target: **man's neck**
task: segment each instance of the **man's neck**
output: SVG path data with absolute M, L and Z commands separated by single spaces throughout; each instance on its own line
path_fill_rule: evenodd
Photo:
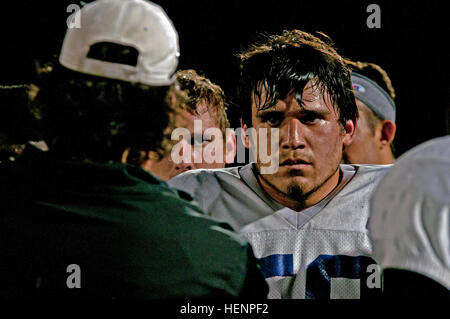
M 395 161 L 395 159 L 390 149 L 387 149 L 380 151 L 379 162 L 376 164 L 381 165 L 393 164 Z
M 259 173 L 257 177 L 259 182 L 261 186 L 268 195 L 274 200 L 282 205 L 298 212 L 315 205 L 323 199 L 335 189 L 339 185 L 342 175 L 339 165 L 337 170 L 327 178 L 325 182 L 318 187 L 312 190 L 305 194 L 300 200 L 291 198 L 284 193 L 279 190 L 265 179 L 264 179 Z

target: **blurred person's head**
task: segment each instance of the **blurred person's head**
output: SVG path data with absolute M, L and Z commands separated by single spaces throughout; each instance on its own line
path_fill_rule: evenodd
M 268 134 L 268 157 L 275 161 L 280 161 L 277 171 L 266 174 L 263 170 L 267 165 L 258 153 L 256 165 L 262 187 L 274 198 L 290 208 L 297 209 L 315 204 L 335 187 L 339 179 L 342 149 L 351 142 L 356 127 L 357 109 L 351 85 L 350 72 L 343 59 L 332 46 L 329 39 L 322 35 L 322 39 L 302 31 L 284 31 L 281 35 L 267 36 L 260 42 L 253 45 L 239 55 L 241 63 L 241 79 L 239 97 L 239 102 L 242 114 L 242 127 L 244 131 L 251 127 L 257 130 L 264 129 L 279 135 Z M 266 141 L 256 140 L 259 148 Z M 249 139 L 245 139 L 245 145 L 250 148 Z
M 80 13 L 81 27 L 68 29 L 59 58 L 59 63 L 54 63 L 51 71 L 43 73 L 38 84 L 40 88 L 36 101 L 42 115 L 44 136 L 52 154 L 63 159 L 106 163 L 123 161 L 123 154 L 129 149 L 152 151 L 163 154 L 163 132 L 169 121 L 170 86 L 173 82 L 179 54 L 177 34 L 171 22 L 160 7 L 147 1 L 98 0 L 84 6 Z
M 34 110 L 31 102 L 35 96 L 36 87 L 29 85 L 14 85 L 12 86 L 0 86 L 0 162 L 15 161 L 26 149 L 28 143 L 33 143 L 38 146 L 43 145 L 40 126 L 39 116 L 36 110 Z
M 344 149 L 344 154 L 343 159 L 345 163 L 358 164 L 390 164 L 395 162 L 393 141 L 395 136 L 396 130 L 395 118 L 396 114 L 396 109 L 394 101 L 395 93 L 390 79 L 385 71 L 379 66 L 373 63 L 346 61 L 352 70 L 352 79 L 353 87 L 360 116 L 354 139 L 351 144 Z
M 162 157 L 158 157 L 152 152 L 142 152 L 130 151 L 129 162 L 138 164 L 144 169 L 166 181 L 175 176 L 185 171 L 202 168 L 206 169 L 223 168 L 225 164 L 233 161 L 236 149 L 234 134 L 226 134 L 229 127 L 229 122 L 227 118 L 225 96 L 222 89 L 205 77 L 198 74 L 193 70 L 181 70 L 176 73 L 177 84 L 173 87 L 182 98 L 173 100 L 173 109 L 171 122 L 165 131 L 167 138 L 176 137 L 176 144 L 172 142 L 173 148 Z M 210 161 L 204 155 L 209 147 L 214 158 L 216 150 L 222 153 L 218 161 Z M 187 134 L 180 136 L 172 136 L 173 130 L 183 128 Z M 210 134 L 211 129 L 216 129 L 216 134 Z M 177 161 L 176 157 L 182 161 Z

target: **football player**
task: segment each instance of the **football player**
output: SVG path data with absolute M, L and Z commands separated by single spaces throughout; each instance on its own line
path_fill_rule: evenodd
M 153 151 L 147 152 L 130 150 L 127 162 L 137 164 L 142 168 L 150 172 L 165 181 L 179 174 L 192 169 L 209 168 L 224 168 L 225 164 L 233 161 L 236 149 L 236 142 L 234 132 L 226 130 L 230 125 L 227 117 L 225 96 L 222 89 L 205 77 L 200 75 L 194 70 L 178 70 L 176 76 L 178 85 L 173 87 L 182 98 L 174 99 L 171 123 L 165 130 L 165 134 L 169 140 L 175 129 L 183 128 L 187 130 L 180 140 L 173 147 L 177 149 L 170 148 L 162 157 Z M 180 160 L 173 160 L 171 155 L 172 151 L 177 151 Z M 219 134 L 205 136 L 210 132 L 215 131 Z M 207 154 L 211 154 L 211 160 L 207 159 Z
M 257 149 L 254 162 L 241 167 L 186 172 L 170 180 L 169 184 L 190 193 L 209 215 L 229 223 L 252 244 L 255 254 L 262 262 L 264 275 L 270 287 L 269 298 L 356 298 L 379 295 L 381 289 L 371 282 L 369 268 L 375 262 L 371 257 L 371 247 L 366 228 L 369 198 L 378 180 L 388 170 L 387 166 L 340 165 L 343 147 L 349 145 L 354 137 L 358 111 L 352 90 L 350 72 L 342 58 L 328 42 L 305 32 L 294 30 L 270 36 L 241 53 L 241 78 L 239 99 L 242 131 L 249 132 L 251 126 L 256 135 L 243 138 L 247 147 L 265 149 L 268 155 L 263 157 Z M 280 163 L 277 170 L 267 170 L 275 164 Z
M 395 161 L 393 141 L 396 133 L 396 106 L 394 101 L 395 93 L 390 79 L 385 71 L 379 66 L 373 63 L 361 62 L 354 62 L 346 59 L 346 63 L 352 68 L 352 84 L 360 117 L 358 123 L 353 141 L 344 149 L 344 162 L 356 164 L 391 164 Z

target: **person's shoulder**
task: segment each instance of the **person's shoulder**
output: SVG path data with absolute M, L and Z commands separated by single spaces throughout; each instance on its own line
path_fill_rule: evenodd
M 352 170 L 356 171 L 355 176 L 368 178 L 375 179 L 379 179 L 383 176 L 392 168 L 394 164 L 381 165 L 367 164 L 341 164 L 341 169 L 345 171 Z
M 229 176 L 240 177 L 238 172 L 240 167 L 227 167 L 229 168 L 206 169 L 202 169 L 190 170 L 176 176 L 169 180 L 169 184 L 174 181 L 181 180 L 193 179 L 194 178 L 198 179 L 202 177 L 210 177 L 219 178 L 225 176 Z
M 387 172 L 394 164 L 379 165 L 373 164 L 341 164 L 341 167 L 347 168 L 351 166 L 352 167 L 356 168 L 359 172 L 368 173 L 380 173 Z
M 191 170 L 183 173 L 174 177 L 167 182 L 169 186 L 179 189 L 185 190 L 185 189 L 189 190 L 194 189 L 200 187 L 205 184 L 210 183 L 214 183 L 215 181 L 231 179 L 239 179 L 239 167 L 228 167 L 230 168 L 210 169 L 203 169 Z
M 375 188 L 386 173 L 390 170 L 393 165 L 392 164 L 386 165 L 357 164 L 341 164 L 341 170 L 345 172 L 352 172 L 353 174 L 349 181 L 344 188 L 341 193 L 345 194 L 349 192 L 352 193 L 357 192 L 361 194 L 365 193 L 369 196 Z

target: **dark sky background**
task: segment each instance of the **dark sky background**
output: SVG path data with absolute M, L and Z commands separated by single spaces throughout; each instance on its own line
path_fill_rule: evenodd
M 309 32 L 322 31 L 333 39 L 338 50 L 342 55 L 351 59 L 376 63 L 386 70 L 396 91 L 397 119 L 397 135 L 395 141 L 397 155 L 426 140 L 447 134 L 450 122 L 450 86 L 448 76 L 450 69 L 450 24 L 445 2 L 433 0 L 418 2 L 370 0 L 318 1 L 285 0 L 271 1 L 229 1 L 183 0 L 174 1 L 154 0 L 161 5 L 172 20 L 179 34 L 181 53 L 179 69 L 192 68 L 204 74 L 217 84 L 221 85 L 230 98 L 234 92 L 238 71 L 236 60 L 233 55 L 250 44 L 258 32 L 279 32 L 285 29 L 298 29 Z M 67 4 L 79 2 L 75 0 L 46 1 L 26 0 L 2 5 L 0 25 L 2 43 L 0 59 L 1 63 L 0 84 L 26 83 L 33 80 L 33 59 L 37 57 L 45 58 L 59 52 L 66 28 Z M 370 3 L 377 3 L 381 9 L 381 29 L 369 29 L 365 23 L 369 15 L 366 10 Z M 237 127 L 237 120 L 231 112 L 232 127 Z

